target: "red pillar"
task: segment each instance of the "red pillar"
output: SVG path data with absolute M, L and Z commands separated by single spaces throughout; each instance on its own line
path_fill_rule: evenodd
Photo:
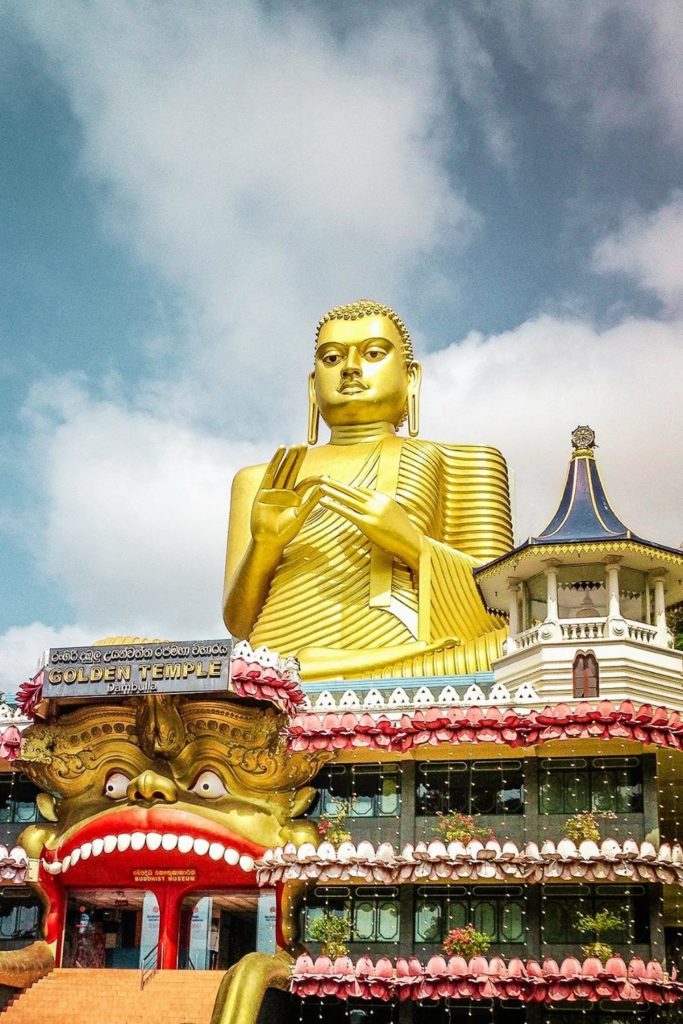
M 48 901 L 48 905 L 43 923 L 44 938 L 47 943 L 54 946 L 55 964 L 61 967 L 63 951 L 67 901 L 67 893 L 61 882 L 44 872 L 41 880 L 42 886 Z
M 167 888 L 163 891 L 157 891 L 160 913 L 159 936 L 159 947 L 157 965 L 158 969 L 176 969 L 178 965 L 178 955 L 180 920 L 180 910 L 182 905 L 183 895 L 181 891 Z

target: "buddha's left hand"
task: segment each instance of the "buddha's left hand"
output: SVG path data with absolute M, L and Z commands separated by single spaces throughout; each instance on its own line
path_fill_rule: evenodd
M 417 571 L 420 551 L 421 535 L 404 510 L 396 500 L 379 492 L 364 488 L 347 485 L 322 477 L 320 481 L 320 506 L 335 512 L 352 523 L 374 544 L 405 562 L 413 571 Z

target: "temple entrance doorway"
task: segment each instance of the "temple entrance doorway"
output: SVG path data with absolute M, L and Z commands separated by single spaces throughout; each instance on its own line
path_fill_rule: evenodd
M 183 901 L 180 919 L 179 968 L 206 970 L 217 969 L 226 970 L 248 953 L 258 950 L 265 952 L 274 952 L 274 911 L 272 944 L 270 940 L 270 924 L 266 894 L 250 891 L 239 892 L 231 891 L 194 892 Z
M 103 967 L 125 969 L 138 969 L 145 954 L 158 943 L 159 910 L 156 898 L 153 894 L 140 889 L 85 889 L 68 891 L 62 963 L 63 967 Z

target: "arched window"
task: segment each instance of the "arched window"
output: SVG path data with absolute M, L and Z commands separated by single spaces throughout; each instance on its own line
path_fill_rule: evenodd
M 580 699 L 594 698 L 599 696 L 599 672 L 597 660 L 592 651 L 585 652 L 579 651 L 576 656 L 573 663 L 573 697 Z

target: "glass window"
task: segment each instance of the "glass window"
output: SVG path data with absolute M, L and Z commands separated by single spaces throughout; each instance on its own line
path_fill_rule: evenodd
M 643 813 L 643 799 L 642 762 L 638 757 L 620 758 L 569 759 L 563 758 L 543 760 L 540 765 L 539 778 L 539 806 L 541 814 L 574 814 L 586 811 L 613 811 L 617 813 Z
M 5 938 L 14 937 L 16 931 L 17 909 L 16 905 L 10 905 L 0 909 L 0 937 Z
M 423 888 L 418 890 L 415 907 L 415 933 L 417 942 L 433 944 L 442 942 L 448 932 L 455 928 L 462 928 L 472 923 L 475 929 L 489 935 L 493 943 L 524 943 L 526 939 L 525 907 L 523 892 L 520 887 L 476 886 L 470 889 L 462 888 L 456 893 L 446 890 L 432 893 Z
M 351 942 L 397 942 L 400 937 L 400 907 L 398 890 L 393 887 L 379 887 L 359 886 L 356 890 L 343 887 L 317 887 L 304 905 L 304 936 L 306 941 L 315 941 L 311 933 L 311 922 L 324 915 L 346 916 L 352 923 Z
M 418 816 L 429 816 L 446 813 L 481 814 L 488 815 L 518 814 L 524 812 L 524 771 L 522 762 L 515 760 L 467 762 L 428 762 L 417 765 L 416 784 L 416 812 Z
M 603 1001 L 596 1005 L 581 1001 L 577 1001 L 576 1005 L 563 1007 L 562 1009 L 547 1009 L 544 1018 L 544 1024 L 644 1024 L 659 1017 L 651 1018 L 649 1008 L 643 1008 L 630 1004 L 616 1007 L 610 1006 L 608 1001 Z
M 396 941 L 398 938 L 400 925 L 399 904 L 395 901 L 385 901 L 378 904 L 378 922 L 377 933 L 380 941 Z
M 40 907 L 28 897 L 21 900 L 14 900 L 6 902 L 0 910 L 0 940 L 12 941 L 25 938 L 34 938 L 38 936 L 40 917 Z
M 593 936 L 579 929 L 579 918 L 586 915 L 593 915 L 603 910 L 622 918 L 624 925 L 606 934 L 605 941 L 617 945 L 637 943 L 649 943 L 649 917 L 647 893 L 641 885 L 626 889 L 610 886 L 591 886 L 583 885 L 574 887 L 560 886 L 544 886 L 542 900 L 543 928 L 546 943 L 581 945 L 593 940 Z
M 0 780 L 0 822 L 26 823 L 43 820 L 37 809 L 36 802 L 36 797 L 39 791 L 25 776 L 17 774 L 5 774 Z
M 421 899 L 416 902 L 415 935 L 418 942 L 430 943 L 440 941 L 443 932 L 442 923 L 442 902 L 437 898 L 434 899 Z M 450 924 L 450 928 L 464 926 L 459 924 Z
M 400 814 L 400 777 L 399 766 L 395 764 L 385 765 L 331 765 L 321 771 L 314 783 L 320 794 L 316 812 L 321 816 L 335 814 L 344 803 L 348 808 L 349 817 L 394 817 Z
M 371 940 L 375 932 L 375 903 L 368 901 L 365 901 L 354 904 L 354 916 L 353 920 L 354 928 L 354 938 L 361 940 Z

